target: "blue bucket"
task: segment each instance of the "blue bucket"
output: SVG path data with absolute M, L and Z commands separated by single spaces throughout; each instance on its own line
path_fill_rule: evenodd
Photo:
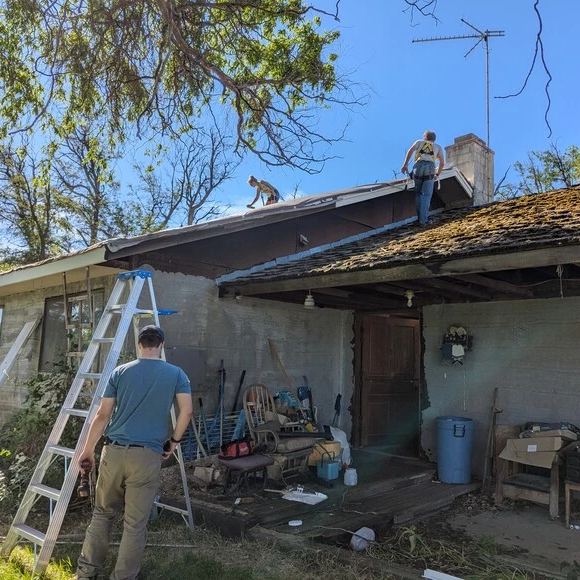
M 473 422 L 470 418 L 451 416 L 444 416 L 436 418 L 437 431 L 438 453 L 437 467 L 439 480 L 444 483 L 459 484 L 466 484 L 471 482 L 471 454 L 473 434 Z

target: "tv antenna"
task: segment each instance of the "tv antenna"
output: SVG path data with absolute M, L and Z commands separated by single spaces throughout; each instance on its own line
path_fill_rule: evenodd
M 505 31 L 499 30 L 492 31 L 488 30 L 482 31 L 477 28 L 462 18 L 461 21 L 474 30 L 477 34 L 427 38 L 421 39 L 413 39 L 412 43 L 449 40 L 470 39 L 479 39 L 463 57 L 467 57 L 480 43 L 485 42 L 486 60 L 486 115 L 487 147 L 490 148 L 490 123 L 489 100 L 489 38 L 501 37 L 505 36 Z

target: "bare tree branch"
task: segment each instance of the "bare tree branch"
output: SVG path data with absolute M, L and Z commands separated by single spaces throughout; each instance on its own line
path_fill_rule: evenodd
M 431 17 L 438 23 L 440 22 L 439 18 L 435 15 L 435 11 L 437 7 L 438 0 L 402 0 L 409 6 L 402 11 L 410 14 L 412 24 L 414 20 L 415 10 L 423 16 Z
M 552 129 L 548 117 L 551 106 L 551 99 L 549 91 L 549 86 L 552 80 L 552 76 L 550 72 L 545 59 L 543 42 L 542 38 L 543 24 L 542 18 L 538 7 L 540 0 L 535 0 L 533 8 L 536 13 L 538 21 L 538 29 L 536 39 L 534 54 L 531 65 L 520 90 L 515 93 L 503 96 L 494 97 L 500 99 L 505 99 L 519 96 L 524 91 L 533 72 L 539 55 L 544 70 L 548 78 L 544 88 L 547 100 L 547 104 L 544 115 L 544 120 L 549 131 L 548 138 L 552 137 Z

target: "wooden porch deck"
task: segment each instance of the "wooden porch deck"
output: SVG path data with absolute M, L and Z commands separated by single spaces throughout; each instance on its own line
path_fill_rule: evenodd
M 257 486 L 250 489 L 227 494 L 194 491 L 191 496 L 196 522 L 218 530 L 225 536 L 240 536 L 255 526 L 312 540 L 335 538 L 364 526 L 379 530 L 393 524 L 402 524 L 436 512 L 451 504 L 456 498 L 479 488 L 479 484 L 451 485 L 432 481 L 435 474 L 435 465 L 417 460 L 397 457 L 366 450 L 356 450 L 353 454 L 358 476 L 358 485 L 351 487 L 343 485 L 342 477 L 329 483 L 304 482 L 305 489 L 322 492 L 329 498 L 314 506 L 286 500 L 279 494 L 263 491 Z M 295 527 L 287 525 L 290 520 L 302 520 L 302 525 Z M 246 503 L 234 504 L 237 497 L 242 497 Z

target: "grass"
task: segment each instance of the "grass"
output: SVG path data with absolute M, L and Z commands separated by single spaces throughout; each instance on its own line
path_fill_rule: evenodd
M 17 546 L 13 551 L 8 561 L 4 560 L 0 560 L 0 577 L 3 580 L 21 580 L 25 578 L 30 578 L 34 563 L 34 554 L 31 547 Z M 44 580 L 69 580 L 73 578 L 74 574 L 73 562 L 68 558 L 64 558 L 56 561 L 51 561 L 45 573 L 41 578 Z
M 355 563 L 345 564 L 323 553 L 289 553 L 268 542 L 256 542 L 244 539 L 228 539 L 202 528 L 197 528 L 192 541 L 181 520 L 168 515 L 150 524 L 148 542 L 140 574 L 140 580 L 172 580 L 176 578 L 201 578 L 208 580 L 284 580 L 297 577 L 303 580 L 317 580 L 321 578 L 331 578 L 335 580 L 373 580 L 388 577 L 379 575 Z M 64 543 L 58 542 L 50 564 L 41 580 L 72 580 L 82 542 Z M 13 552 L 8 562 L 0 560 L 0 580 L 30 579 L 33 562 L 32 547 L 19 545 Z M 119 539 L 119 534 L 114 532 L 114 537 L 102 577 L 107 578 L 114 566 L 118 548 L 114 541 Z

